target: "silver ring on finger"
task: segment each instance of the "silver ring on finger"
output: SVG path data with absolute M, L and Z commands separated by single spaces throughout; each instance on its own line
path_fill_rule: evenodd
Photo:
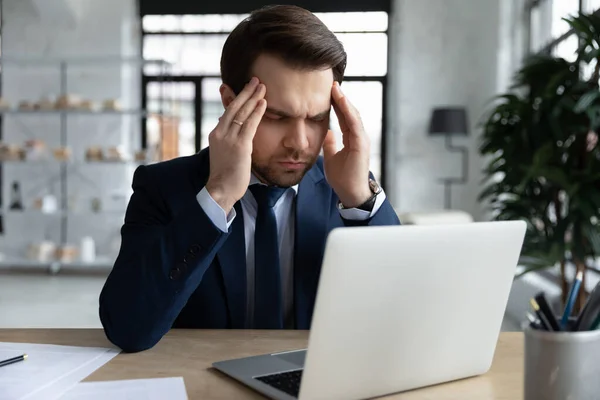
M 235 118 L 232 122 L 237 125 L 241 127 L 243 126 L 243 122 L 240 121 L 236 119 Z

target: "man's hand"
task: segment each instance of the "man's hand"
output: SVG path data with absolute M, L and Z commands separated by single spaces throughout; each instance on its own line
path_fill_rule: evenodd
M 229 214 L 234 205 L 246 192 L 250 181 L 251 169 L 252 142 L 259 124 L 266 110 L 266 101 L 264 97 L 266 93 L 265 85 L 259 83 L 258 78 L 253 78 L 234 100 L 230 103 L 215 129 L 209 134 L 210 175 L 205 187 L 213 199 Z
M 326 179 L 338 196 L 343 205 L 347 208 L 357 207 L 369 199 L 372 195 L 369 185 L 369 168 L 370 146 L 369 139 L 365 132 L 359 113 L 343 94 L 338 82 L 334 82 L 332 92 L 333 106 L 339 121 L 343 137 L 343 149 L 336 153 L 336 143 L 334 133 L 330 130 L 327 134 L 323 147 L 324 153 L 324 164 Z

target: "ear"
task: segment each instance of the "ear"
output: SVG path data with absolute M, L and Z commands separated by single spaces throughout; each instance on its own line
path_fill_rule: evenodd
M 234 92 L 228 85 L 224 84 L 223 83 L 220 87 L 220 91 L 222 103 L 225 109 L 226 108 L 227 108 L 232 101 L 236 98 L 236 96 Z

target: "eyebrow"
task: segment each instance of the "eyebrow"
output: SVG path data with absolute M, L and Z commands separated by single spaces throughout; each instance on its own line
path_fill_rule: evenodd
M 266 110 L 266 112 L 282 117 L 287 118 L 293 118 L 293 116 L 283 111 L 268 107 Z M 321 112 L 313 116 L 308 117 L 308 119 L 312 119 L 314 120 L 323 118 L 329 115 L 330 111 L 331 110 L 327 110 L 322 112 Z

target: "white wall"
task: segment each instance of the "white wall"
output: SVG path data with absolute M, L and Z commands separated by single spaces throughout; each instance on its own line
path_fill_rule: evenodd
M 36 0 L 6 0 L 2 42 L 4 63 L 2 77 L 3 97 L 15 105 L 22 100 L 37 101 L 43 96 L 57 96 L 60 92 L 60 70 L 55 62 L 18 64 L 9 61 L 23 58 L 39 60 L 80 60 L 68 65 L 67 91 L 95 101 L 101 101 L 108 98 L 119 98 L 127 109 L 139 108 L 139 64 L 122 64 L 117 58 L 139 55 L 139 31 L 135 0 L 78 0 L 72 16 L 61 22 L 60 17 L 44 10 L 52 10 L 51 2 L 57 2 L 56 7 L 72 4 L 72 0 L 43 0 L 44 7 L 36 7 Z M 95 239 L 100 253 L 107 253 L 122 224 L 124 205 L 121 201 L 122 213 L 102 214 L 90 214 L 90 202 L 93 197 L 100 197 L 106 208 L 110 203 L 112 194 L 117 191 L 129 197 L 132 171 L 132 166 L 84 166 L 70 168 L 69 181 L 70 195 L 81 215 L 71 215 L 68 241 L 77 244 L 81 236 L 90 235 Z M 71 116 L 68 120 L 68 142 L 75 160 L 83 160 L 86 147 L 94 145 L 109 146 L 126 145 L 132 149 L 139 148 L 139 118 L 119 116 Z M 11 255 L 22 255 L 27 245 L 45 237 L 57 241 L 59 237 L 59 217 L 30 214 L 22 215 L 10 213 L 5 218 L 5 234 L 0 239 L 0 249 Z M 8 206 L 10 184 L 14 179 L 21 183 L 25 206 L 31 207 L 33 200 L 50 190 L 59 195 L 59 183 L 48 179 L 56 176 L 59 170 L 58 162 L 47 165 L 8 164 L 4 167 L 4 207 Z M 43 139 L 52 148 L 59 144 L 60 132 L 59 115 L 12 115 L 5 117 L 3 132 L 5 143 L 21 144 L 28 139 Z M 81 60 L 90 57 L 96 61 L 81 64 Z
M 393 7 L 391 38 L 390 98 L 388 111 L 391 118 L 389 126 L 390 141 L 388 174 L 390 183 L 388 188 L 395 207 L 401 212 L 437 210 L 444 207 L 444 185 L 437 182 L 439 178 L 461 176 L 461 154 L 448 154 L 444 148 L 443 139 L 429 137 L 427 131 L 432 107 L 448 105 L 466 106 L 470 117 L 471 133 L 470 138 L 456 138 L 454 143 L 468 146 L 470 150 L 469 182 L 466 186 L 454 185 L 452 191 L 452 208 L 468 211 L 477 219 L 483 218 L 484 212 L 476 200 L 480 187 L 482 160 L 478 155 L 479 133 L 478 124 L 485 110 L 485 105 L 509 79 L 506 69 L 516 60 L 511 43 L 515 40 L 510 30 L 505 29 L 503 38 L 501 28 L 508 25 L 514 11 L 505 0 L 394 0 Z

